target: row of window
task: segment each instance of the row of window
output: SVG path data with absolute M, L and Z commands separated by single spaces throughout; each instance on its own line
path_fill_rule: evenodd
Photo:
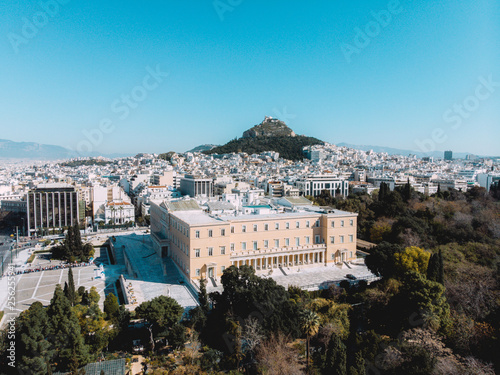
M 258 243 L 260 241 L 252 241 L 247 247 L 247 242 L 241 242 L 241 250 L 259 250 Z M 226 246 L 219 246 L 219 255 L 226 255 Z M 208 247 L 207 252 L 208 256 L 214 256 L 214 247 Z M 321 238 L 318 234 L 315 238 L 315 244 L 319 244 L 323 242 Z M 301 246 L 301 241 L 300 237 L 295 237 L 295 246 Z M 269 240 L 263 240 L 263 248 L 269 248 L 270 242 Z M 201 257 L 201 249 L 194 249 L 195 257 Z M 274 243 L 274 247 L 279 249 L 280 245 L 280 240 L 275 238 Z M 348 243 L 352 243 L 354 240 L 354 235 L 351 234 L 347 236 Z M 290 238 L 284 238 L 284 247 L 290 246 Z M 346 239 L 344 235 L 339 235 L 339 243 L 345 243 Z M 304 237 L 306 245 L 311 243 L 311 238 L 308 236 Z M 230 251 L 235 251 L 235 244 L 231 242 L 230 247 Z M 335 236 L 330 236 L 330 243 L 335 244 Z M 189 252 L 186 254 L 189 255 Z
M 247 225 L 241 225 L 241 233 L 247 233 Z M 213 229 L 208 229 L 208 238 L 213 237 L 214 233 Z M 254 232 L 258 232 L 259 228 L 258 224 L 253 224 L 252 228 Z M 221 237 L 226 235 L 226 229 L 221 227 L 220 232 Z M 302 226 L 299 221 L 295 221 L 295 228 L 298 229 Z M 311 222 L 306 220 L 305 224 L 305 228 L 311 228 Z M 280 230 L 280 223 L 276 222 L 274 225 L 275 230 Z M 200 238 L 200 230 L 195 230 L 195 238 Z M 264 226 L 264 231 L 269 231 L 269 224 L 265 223 Z M 340 227 L 345 227 L 345 220 L 340 220 Z M 290 222 L 285 222 L 285 229 L 290 229 Z M 315 227 L 320 227 L 320 222 L 318 219 L 314 224 Z M 349 225 L 352 226 L 354 225 L 354 219 L 349 219 Z M 230 229 L 231 233 L 235 233 L 235 227 L 231 225 Z M 334 228 L 335 226 L 335 222 L 333 219 L 331 222 L 331 227 Z

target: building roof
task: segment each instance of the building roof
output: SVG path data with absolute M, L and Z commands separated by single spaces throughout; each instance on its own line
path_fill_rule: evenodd
M 127 202 L 109 202 L 108 201 L 107 206 L 132 206 L 132 204 Z
M 210 201 L 206 203 L 206 204 L 209 209 L 209 211 L 226 210 L 234 210 L 236 209 L 234 205 L 229 202 L 217 201 Z
M 200 211 L 201 209 L 196 200 L 192 199 L 188 200 L 166 201 L 165 201 L 161 204 L 169 211 L 191 211 L 195 210 Z
M 301 196 L 297 197 L 283 197 L 282 199 L 286 200 L 287 201 L 291 204 L 295 206 L 302 205 L 313 205 L 311 204 L 313 203 L 304 197 Z

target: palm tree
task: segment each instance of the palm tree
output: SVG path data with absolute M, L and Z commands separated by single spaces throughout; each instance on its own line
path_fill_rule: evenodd
M 307 373 L 309 373 L 309 342 L 310 336 L 313 336 L 317 334 L 319 329 L 320 324 L 320 320 L 318 315 L 314 312 L 310 310 L 304 310 L 301 316 L 301 328 L 306 335 L 306 359 Z

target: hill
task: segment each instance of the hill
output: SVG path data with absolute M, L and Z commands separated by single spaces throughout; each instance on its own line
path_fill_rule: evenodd
M 204 144 L 193 148 L 185 152 L 190 152 L 192 153 L 197 152 L 201 152 L 208 151 L 215 147 L 217 147 L 217 145 L 211 144 Z
M 266 116 L 263 122 L 245 131 L 241 138 L 236 138 L 221 146 L 218 146 L 203 152 L 206 154 L 211 154 L 215 153 L 220 154 L 244 152 L 250 154 L 259 153 L 267 151 L 274 151 L 279 153 L 280 157 L 291 160 L 299 160 L 303 159 L 302 147 L 317 144 L 324 144 L 324 142 L 316 138 L 298 135 L 298 136 L 282 121 Z

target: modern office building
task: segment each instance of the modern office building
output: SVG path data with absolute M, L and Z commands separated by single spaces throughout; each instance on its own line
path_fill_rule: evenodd
M 452 151 L 444 151 L 444 160 L 451 161 L 453 159 L 453 155 Z
M 52 184 L 42 184 L 27 194 L 27 223 L 28 233 L 32 234 L 36 233 L 38 229 L 59 229 L 71 226 L 81 222 L 79 200 L 78 193 L 73 186 L 66 184 L 54 183 Z
M 154 247 L 158 254 L 164 257 L 170 257 L 189 280 L 220 277 L 225 269 L 231 265 L 240 266 L 245 264 L 254 267 L 257 273 L 268 272 L 272 270 L 289 269 L 322 265 L 326 266 L 356 259 L 357 214 L 338 210 L 326 211 L 315 208 L 284 212 L 264 213 L 220 215 L 210 215 L 203 211 L 194 200 L 173 202 L 151 203 L 151 233 Z
M 203 178 L 191 175 L 186 175 L 181 179 L 180 186 L 180 190 L 182 195 L 188 195 L 191 197 L 202 196 L 213 197 L 213 179 L 209 178 Z

